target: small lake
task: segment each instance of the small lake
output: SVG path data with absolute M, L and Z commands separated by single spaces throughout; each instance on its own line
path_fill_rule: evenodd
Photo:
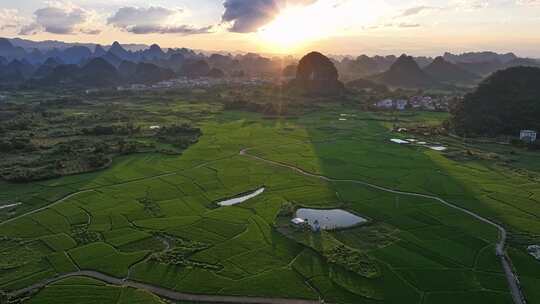
M 231 206 L 239 204 L 244 202 L 257 196 L 261 194 L 265 191 L 265 190 L 264 186 L 255 191 L 239 196 L 229 199 L 222 201 L 216 203 L 220 206 Z
M 352 227 L 364 223 L 368 220 L 347 211 L 340 209 L 311 209 L 303 208 L 296 211 L 296 217 L 302 219 L 307 220 L 307 223 L 314 229 L 316 229 L 315 221 L 318 221 L 320 229 L 325 230 L 330 230 L 346 228 Z

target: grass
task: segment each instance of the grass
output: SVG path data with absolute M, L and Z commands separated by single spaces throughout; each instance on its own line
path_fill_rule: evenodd
M 87 245 L 70 250 L 69 253 L 77 265 L 84 270 L 96 270 L 121 278 L 126 276 L 130 266 L 143 259 L 147 252 L 143 251 L 132 253 L 122 253 L 105 243 L 99 242 Z
M 67 254 L 64 252 L 58 252 L 47 257 L 47 261 L 50 263 L 57 273 L 68 273 L 77 271 L 78 269 L 77 267 Z
M 164 304 L 162 300 L 155 296 L 146 292 L 129 288 L 124 288 L 109 286 L 84 279 L 66 279 L 51 286 L 47 287 L 41 291 L 28 302 L 32 304 L 47 304 L 51 303 L 60 304 L 66 303 L 99 304 L 110 303 L 133 304 Z
M 49 235 L 42 238 L 41 240 L 45 243 L 52 249 L 56 251 L 64 251 L 76 247 L 76 242 L 68 235 L 63 233 L 61 234 L 53 235 Z

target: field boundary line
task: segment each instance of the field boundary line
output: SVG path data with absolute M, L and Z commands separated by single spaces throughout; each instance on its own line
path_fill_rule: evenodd
M 55 201 L 49 203 L 41 207 L 34 209 L 11 218 L 9 218 L 2 222 L 0 222 L 0 226 L 12 222 L 16 220 L 32 214 L 38 213 L 52 207 L 65 201 L 75 196 L 85 193 L 90 192 L 109 187 L 118 186 L 149 180 L 158 179 L 169 176 L 180 175 L 184 177 L 181 173 L 189 170 L 198 169 L 212 163 L 231 158 L 236 156 L 236 154 L 230 155 L 200 163 L 191 167 L 171 171 L 156 175 L 143 177 L 119 182 L 118 183 L 101 185 L 90 188 L 69 193 Z

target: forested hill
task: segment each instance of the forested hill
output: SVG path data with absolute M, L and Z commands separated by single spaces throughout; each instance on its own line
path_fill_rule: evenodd
M 527 129 L 540 130 L 540 68 L 528 67 L 514 67 L 495 73 L 480 84 L 476 91 L 465 96 L 464 101 L 453 110 L 452 124 L 457 133 L 471 135 L 486 135 L 490 136 L 503 135 L 517 135 L 520 130 Z

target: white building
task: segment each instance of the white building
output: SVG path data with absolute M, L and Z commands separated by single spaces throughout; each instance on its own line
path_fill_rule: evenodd
M 412 108 L 415 109 L 435 110 L 436 108 L 434 103 L 435 101 L 432 97 L 428 96 L 413 96 L 412 98 L 411 96 L 409 103 L 410 103 Z
M 528 250 L 529 254 L 535 258 L 535 259 L 540 260 L 540 246 L 538 245 L 530 245 L 532 246 L 528 246 Z
M 535 142 L 537 139 L 537 133 L 536 131 L 528 130 L 522 130 L 520 133 L 520 140 L 530 143 Z
M 299 218 L 295 218 L 291 220 L 291 222 L 292 224 L 297 226 L 301 226 L 307 223 L 306 222 L 304 219 Z
M 401 111 L 405 110 L 407 105 L 408 105 L 408 101 L 406 100 L 400 99 L 402 100 L 396 100 L 395 103 L 395 108 L 400 111 Z
M 384 99 L 386 100 L 382 100 L 376 103 L 375 105 L 377 108 L 390 109 L 394 107 L 394 103 L 392 99 Z

